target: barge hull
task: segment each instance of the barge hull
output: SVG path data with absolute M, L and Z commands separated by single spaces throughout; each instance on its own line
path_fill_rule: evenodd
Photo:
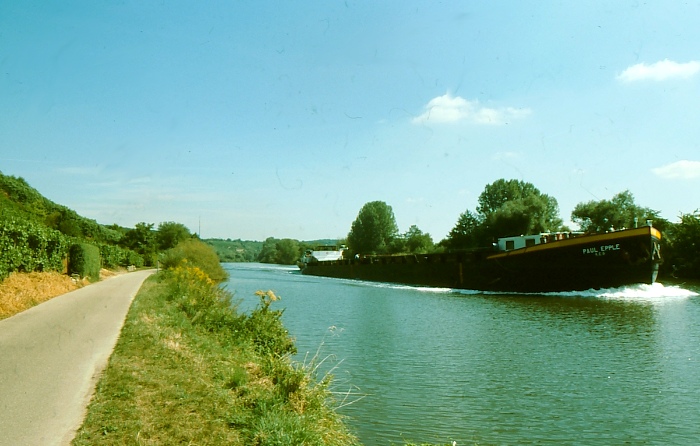
M 348 279 L 395 283 L 410 285 L 486 291 L 515 292 L 551 292 L 609 288 L 641 283 L 651 284 L 655 281 L 661 259 L 659 246 L 661 234 L 655 228 L 643 227 L 614 233 L 584 236 L 506 252 L 496 253 L 490 250 L 480 250 L 468 252 L 439 254 L 391 256 L 375 256 L 358 259 L 308 263 L 302 270 L 302 274 Z

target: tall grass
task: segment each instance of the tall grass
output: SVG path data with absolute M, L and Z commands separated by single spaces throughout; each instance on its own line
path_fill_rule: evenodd
M 230 293 L 225 290 L 191 259 L 184 258 L 168 271 L 148 279 L 132 306 L 120 338 L 91 404 L 86 420 L 74 441 L 74 445 L 169 444 L 297 445 L 352 445 L 358 443 L 334 408 L 338 403 L 330 389 L 330 376 L 318 379 L 313 368 L 291 361 L 290 356 L 296 349 L 280 319 L 282 311 L 271 309 L 278 297 L 270 291 L 257 293 L 260 303 L 249 315 L 238 311 Z

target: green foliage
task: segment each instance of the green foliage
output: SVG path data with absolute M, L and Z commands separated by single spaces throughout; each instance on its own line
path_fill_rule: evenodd
M 262 263 L 269 263 L 273 264 L 276 263 L 277 251 L 276 252 L 277 240 L 273 237 L 268 237 L 263 243 L 262 247 L 258 255 L 257 260 Z
M 95 221 L 80 216 L 74 211 L 64 206 L 56 204 L 42 196 L 39 192 L 27 184 L 23 178 L 4 175 L 0 172 L 0 219 L 11 219 L 29 221 L 53 229 L 57 230 L 70 237 L 84 238 L 98 242 L 111 243 L 117 243 L 121 237 L 121 233 L 101 225 Z
M 221 282 L 227 279 L 228 275 L 221 265 L 219 259 L 214 250 L 211 246 L 197 239 L 189 239 L 179 244 L 175 247 L 165 252 L 161 262 L 163 268 L 170 269 L 174 269 L 180 266 L 185 265 L 199 268 L 210 278 L 216 282 Z
M 365 204 L 360 210 L 356 219 L 352 224 L 347 240 L 350 250 L 355 253 L 372 254 L 380 254 L 389 252 L 393 241 L 398 235 L 398 229 L 392 208 L 383 201 L 374 201 Z
M 670 239 L 670 245 L 664 254 L 666 258 L 665 262 L 670 265 L 673 274 L 678 278 L 700 279 L 700 211 L 695 211 L 695 213 L 682 215 L 680 223 L 673 225 L 671 229 L 666 233 Z
M 257 241 L 244 241 L 239 239 L 235 240 L 210 239 L 206 239 L 205 242 L 213 247 L 222 262 L 252 262 L 256 261 L 261 250 L 263 242 Z
M 263 355 L 283 356 L 283 355 L 296 353 L 296 348 L 286 329 L 280 321 L 284 310 L 271 310 L 270 305 L 274 302 L 281 299 L 271 291 L 264 292 L 259 291 L 255 293 L 260 299 L 259 305 L 244 322 L 243 329 L 249 336 L 258 352 Z
M 156 241 L 158 249 L 162 251 L 173 248 L 182 242 L 192 237 L 192 234 L 186 226 L 180 223 L 172 222 L 164 222 L 159 224 L 156 236 Z
M 510 235 L 531 234 L 535 233 L 559 230 L 563 221 L 558 217 L 559 210 L 556 199 L 540 192 L 533 184 L 517 180 L 507 180 L 500 179 L 487 186 L 479 197 L 477 209 L 483 222 L 485 235 L 490 238 L 495 238 Z
M 533 184 L 517 180 L 508 180 L 500 179 L 485 187 L 478 199 L 477 215 L 468 210 L 461 214 L 457 223 L 448 236 L 441 244 L 451 249 L 463 249 L 489 245 L 495 238 L 512 235 L 530 234 L 561 230 L 562 223 L 556 199 L 539 191 Z
M 170 297 L 187 316 L 193 324 L 200 325 L 210 331 L 217 331 L 228 329 L 235 331 L 242 324 L 241 319 L 236 313 L 231 294 L 220 286 L 201 269 L 186 262 L 172 270 L 174 280 L 170 281 L 171 286 Z
M 71 246 L 69 252 L 69 273 L 73 274 L 77 274 L 81 277 L 87 277 L 92 281 L 98 281 L 101 267 L 100 251 L 97 246 L 85 243 L 78 243 Z
M 40 224 L 29 221 L 23 221 L 7 220 L 0 218 L 0 279 L 15 271 L 23 272 L 42 271 L 63 271 L 63 262 L 67 255 L 69 247 L 68 239 L 62 233 L 47 228 Z
M 661 220 L 658 212 L 648 208 L 641 207 L 635 204 L 633 194 L 628 190 L 616 194 L 611 200 L 588 201 L 590 202 L 580 203 L 573 210 L 571 215 L 572 221 L 578 224 L 583 231 L 592 232 L 600 232 L 635 227 L 635 217 L 639 225 L 643 225 L 647 218 L 656 221 Z M 663 226 L 658 228 L 663 230 Z
M 99 247 L 102 260 L 102 264 L 104 268 L 113 269 L 120 267 L 126 267 L 132 265 L 138 267 L 142 267 L 144 263 L 143 257 L 133 251 L 116 245 L 100 244 Z
M 122 238 L 120 242 L 121 245 L 138 253 L 144 258 L 145 265 L 150 266 L 155 266 L 157 259 L 157 249 L 156 234 L 153 229 L 154 225 L 150 223 L 141 222 L 136 224 L 134 228 L 127 231 Z
M 9 212 L 11 217 L 19 217 L 37 222 L 42 222 L 53 209 L 58 206 L 46 199 L 34 189 L 21 177 L 8 176 L 4 175 L 0 172 L 0 198 L 3 215 L 7 217 Z
M 263 242 L 262 247 L 258 255 L 257 260 L 262 263 L 267 263 L 285 265 L 294 265 L 300 258 L 305 246 L 296 240 L 290 239 L 277 239 L 270 237 Z
M 482 239 L 483 241 L 481 222 L 478 216 L 469 210 L 467 210 L 460 215 L 458 221 L 454 228 L 450 232 L 447 238 L 440 243 L 448 249 L 466 249 L 479 247 Z
M 416 225 L 412 225 L 405 233 L 395 238 L 392 242 L 389 251 L 392 253 L 423 253 L 432 252 L 434 245 L 431 235 L 427 233 L 423 233 Z
M 281 240 L 276 243 L 276 251 L 277 251 L 275 263 L 279 264 L 290 265 L 296 264 L 302 253 L 301 247 L 298 241 L 287 238 Z

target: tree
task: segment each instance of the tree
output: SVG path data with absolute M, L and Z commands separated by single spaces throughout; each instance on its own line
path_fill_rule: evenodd
M 572 221 L 578 224 L 583 231 L 592 232 L 601 232 L 635 227 L 635 224 L 642 224 L 648 219 L 662 221 L 658 212 L 649 208 L 641 207 L 635 204 L 633 194 L 628 190 L 616 194 L 611 200 L 590 201 L 585 203 L 579 203 L 571 213 Z
M 411 253 L 425 253 L 431 250 L 434 244 L 431 236 L 427 233 L 423 233 L 416 225 L 412 225 L 403 236 L 406 250 Z
M 143 256 L 147 266 L 155 265 L 157 247 L 155 239 L 155 235 L 153 230 L 154 224 L 142 222 L 136 224 L 134 228 L 127 231 L 120 242 L 123 246 L 132 250 Z
M 676 277 L 683 278 L 700 279 L 700 209 L 694 213 L 681 215 L 681 221 L 669 228 L 669 236 L 666 240 L 670 239 L 670 246 L 665 244 L 663 254 L 665 258 L 665 264 L 669 264 L 668 268 Z
M 184 224 L 173 222 L 164 222 L 159 224 L 155 238 L 157 243 L 158 249 L 163 251 L 175 247 L 181 242 L 188 240 L 193 236 L 190 231 Z
M 292 265 L 298 261 L 301 255 L 300 245 L 298 241 L 291 239 L 281 239 L 276 244 L 275 264 Z
M 383 201 L 373 201 L 365 204 L 359 212 L 357 217 L 353 223 L 347 238 L 349 247 L 353 252 L 369 254 L 376 253 L 387 253 L 392 242 L 398 236 L 398 229 L 392 208 Z
M 505 202 L 501 207 L 484 217 L 485 233 L 494 238 L 510 235 L 534 234 L 543 232 L 556 231 L 560 229 L 562 222 L 558 216 L 558 206 L 555 199 L 540 193 L 535 188 L 535 192 L 521 198 Z
M 460 215 L 458 221 L 454 228 L 450 232 L 447 238 L 440 243 L 449 249 L 465 249 L 478 247 L 480 243 L 480 237 L 481 221 L 478 216 L 469 210 L 467 210 Z
M 499 179 L 486 187 L 479 197 L 477 210 L 484 222 L 486 234 L 493 238 L 509 235 L 527 234 L 559 230 L 563 221 L 558 217 L 559 209 L 556 199 L 540 192 L 533 184 L 517 180 L 509 180 Z
M 451 249 L 462 249 L 486 246 L 498 237 L 554 231 L 560 230 L 562 224 L 556 199 L 539 191 L 533 184 L 517 180 L 508 180 L 500 179 L 485 187 L 478 199 L 477 215 L 468 210 L 461 214 L 459 220 L 446 239 L 441 244 Z
M 277 242 L 278 240 L 273 237 L 268 237 L 263 243 L 260 253 L 258 255 L 257 260 L 262 263 L 275 263 L 277 255 Z
M 507 202 L 521 199 L 530 195 L 540 195 L 540 191 L 532 184 L 517 180 L 509 180 L 500 179 L 484 187 L 485 188 L 478 198 L 477 212 L 483 216 L 487 216 L 503 207 Z

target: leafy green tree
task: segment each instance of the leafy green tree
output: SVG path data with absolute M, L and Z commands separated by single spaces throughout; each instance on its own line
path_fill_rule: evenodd
M 275 263 L 277 256 L 277 242 L 278 240 L 273 237 L 268 237 L 263 243 L 262 247 L 258 255 L 257 260 L 262 263 Z
M 610 200 L 591 201 L 577 204 L 571 215 L 572 221 L 578 224 L 584 232 L 600 232 L 635 227 L 635 217 L 637 221 L 637 225 L 644 224 L 647 219 L 655 220 L 662 231 L 666 222 L 660 217 L 658 212 L 649 208 L 641 207 L 635 204 L 633 194 L 627 190 L 617 194 Z
M 483 220 L 486 234 L 493 238 L 509 235 L 515 235 L 559 230 L 563 221 L 558 217 L 559 211 L 557 200 L 540 192 L 533 184 L 517 180 L 509 180 L 499 179 L 486 187 L 479 197 L 477 210 Z
M 681 215 L 681 221 L 677 224 L 673 225 L 668 229 L 670 241 L 670 246 L 666 245 L 663 254 L 668 267 L 664 266 L 667 271 L 671 271 L 676 277 L 681 278 L 700 279 L 700 210 L 696 210 L 694 213 Z
M 478 199 L 477 215 L 468 210 L 460 216 L 459 220 L 446 239 L 441 244 L 451 249 L 462 249 L 489 245 L 495 238 L 511 235 L 529 234 L 559 230 L 562 226 L 562 221 L 559 217 L 559 209 L 556 199 L 539 191 L 533 184 L 517 180 L 508 180 L 500 179 L 485 187 Z
M 301 255 L 301 251 L 299 242 L 289 238 L 280 240 L 276 244 L 276 248 L 275 263 L 283 265 L 293 265 L 298 261 Z
M 366 203 L 361 209 L 356 219 L 352 224 L 347 239 L 349 247 L 355 253 L 375 254 L 388 252 L 393 240 L 398 236 L 398 229 L 392 208 L 383 201 L 375 201 Z
M 455 226 L 449 233 L 447 238 L 439 243 L 449 249 L 465 249 L 478 247 L 480 244 L 481 220 L 479 216 L 467 209 L 464 213 L 460 214 L 459 218 Z
M 166 250 L 175 247 L 181 242 L 190 239 L 192 235 L 189 229 L 183 224 L 175 222 L 164 222 L 159 224 L 156 235 L 155 236 L 157 245 L 159 250 Z
M 132 250 L 143 256 L 146 265 L 151 266 L 155 264 L 156 258 L 157 246 L 155 236 L 153 229 L 154 224 L 141 222 L 136 224 L 134 228 L 127 231 L 120 242 L 123 246 Z
M 540 195 L 539 191 L 533 184 L 524 182 L 519 180 L 510 180 L 500 179 L 485 186 L 484 190 L 478 198 L 477 212 L 482 216 L 487 216 L 495 212 L 503 207 L 508 202 L 522 199 L 524 197 L 535 194 Z
M 534 234 L 542 232 L 555 231 L 560 229 L 562 222 L 557 216 L 558 212 L 558 206 L 554 198 L 541 194 L 534 193 L 518 199 L 506 202 L 499 208 L 488 215 L 484 216 L 484 232 L 492 238 L 508 235 Z
M 302 251 L 302 246 L 299 241 L 292 239 L 277 239 L 273 237 L 269 237 L 265 241 L 259 254 L 257 260 L 262 263 L 268 263 L 286 265 L 291 265 L 296 263 L 300 258 Z
M 432 238 L 429 233 L 423 233 L 416 225 L 412 225 L 403 236 L 405 243 L 406 250 L 411 253 L 427 253 L 433 248 L 434 244 Z

